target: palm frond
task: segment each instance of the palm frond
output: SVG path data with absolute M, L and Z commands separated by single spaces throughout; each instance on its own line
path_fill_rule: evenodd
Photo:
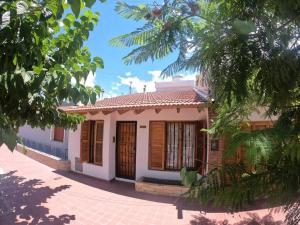
M 172 63 L 165 68 L 161 73 L 161 75 L 165 77 L 166 76 L 170 76 L 183 69 L 183 68 L 185 64 L 187 52 L 187 46 L 186 48 L 187 43 L 181 40 L 179 48 L 179 53 L 177 59 Z M 182 38 L 183 40 L 183 37 Z
M 132 19 L 137 21 L 143 19 L 146 15 L 146 14 L 150 12 L 150 10 L 148 6 L 144 4 L 142 4 L 135 6 L 130 5 L 123 1 L 118 1 L 116 5 L 115 10 L 122 16 L 127 19 Z
M 126 56 L 123 59 L 126 64 L 136 63 L 138 64 L 146 61 L 149 59 L 153 60 L 162 58 L 170 53 L 174 50 L 175 41 L 174 34 L 171 32 L 165 33 L 167 32 L 160 32 L 150 41 L 148 41 L 148 43 L 141 46 L 137 48 L 132 51 Z
M 139 45 L 148 44 L 149 40 L 153 40 L 160 31 L 160 29 L 152 24 L 151 23 L 147 23 L 141 28 L 139 28 L 135 31 L 127 34 L 121 35 L 110 40 L 110 45 L 117 47 L 129 47 Z
M 252 131 L 240 131 L 232 136 L 228 145 L 225 152 L 224 157 L 231 157 L 235 155 L 237 150 L 240 146 L 244 146 L 245 150 L 245 157 L 246 155 L 245 161 L 251 166 L 256 166 L 261 163 L 268 161 L 272 152 L 273 145 L 272 141 L 274 132 L 274 127 L 269 129 Z

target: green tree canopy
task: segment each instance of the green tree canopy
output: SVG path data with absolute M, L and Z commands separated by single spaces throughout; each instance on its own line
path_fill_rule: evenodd
M 300 211 L 299 203 L 300 185 L 300 52 L 300 2 L 293 0 L 256 0 L 252 1 L 238 0 L 216 0 L 208 1 L 166 0 L 160 5 L 155 2 L 151 4 L 129 5 L 124 2 L 117 2 L 116 11 L 125 18 L 144 22 L 144 26 L 130 33 L 122 35 L 111 40 L 112 45 L 120 47 L 135 47 L 124 59 L 124 63 L 141 63 L 147 60 L 154 60 L 162 58 L 171 53 L 179 54 L 176 61 L 163 70 L 162 75 L 172 75 L 181 70 L 192 71 L 198 71 L 208 80 L 215 103 L 209 106 L 215 109 L 218 115 L 213 125 L 208 131 L 211 135 L 228 136 L 229 144 L 225 157 L 236 154 L 236 150 L 242 143 L 247 147 L 245 164 L 225 165 L 221 168 L 216 168 L 198 181 L 194 181 L 189 193 L 193 197 L 204 203 L 213 202 L 217 205 L 226 205 L 232 210 L 239 210 L 256 199 L 268 197 L 272 205 L 284 203 L 287 214 L 287 221 L 291 224 L 298 224 Z M 267 107 L 267 116 L 278 116 L 273 128 L 253 132 L 241 130 L 241 122 L 247 120 L 249 115 L 259 106 Z M 249 167 L 254 169 L 249 171 Z
M 103 68 L 103 60 L 99 57 L 92 58 L 88 48 L 83 44 L 89 37 L 89 33 L 93 30 L 99 19 L 99 12 L 94 13 L 90 9 L 96 0 L 43 0 L 39 1 L 25 0 L 0 1 L 0 119 L 0 143 L 5 142 L 12 150 L 16 143 L 16 132 L 18 128 L 26 123 L 31 126 L 44 128 L 54 124 L 68 128 L 74 128 L 84 117 L 77 115 L 68 115 L 57 108 L 64 102 L 85 104 L 89 102 L 94 103 L 97 96 L 102 90 L 99 86 L 91 87 L 86 87 L 84 83 L 89 73 L 95 73 L 97 68 Z

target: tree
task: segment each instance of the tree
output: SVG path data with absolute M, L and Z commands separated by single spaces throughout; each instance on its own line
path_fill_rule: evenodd
M 12 150 L 16 144 L 16 133 L 19 127 L 26 123 L 31 126 L 44 128 L 53 125 L 63 126 L 67 128 L 74 128 L 84 118 L 79 115 L 68 115 L 57 108 L 64 102 L 76 103 L 80 101 L 84 104 L 95 102 L 97 96 L 103 90 L 98 86 L 86 87 L 84 83 L 90 71 L 94 73 L 97 68 L 103 68 L 103 60 L 99 57 L 91 57 L 88 47 L 84 46 L 84 42 L 88 39 L 90 33 L 98 22 L 99 12 L 94 13 L 90 9 L 96 0 L 70 0 L 66 1 L 58 0 L 43 0 L 39 1 L 25 0 L 1 1 L 0 4 L 0 78 L 0 144 L 5 143 Z M 65 11 L 70 7 L 72 11 Z
M 211 135 L 220 136 L 226 136 L 229 142 L 228 148 L 224 157 L 233 156 L 241 144 L 247 146 L 245 163 L 225 165 L 211 171 L 199 180 L 193 180 L 188 196 L 195 198 L 204 203 L 213 202 L 217 205 L 229 206 L 230 210 L 235 211 L 259 198 L 268 198 L 271 206 L 284 203 L 287 214 L 286 219 L 289 224 L 298 224 L 300 220 L 300 105 L 300 2 L 291 0 L 284 1 L 274 0 L 251 1 L 237 0 L 227 1 L 221 0 L 205 1 L 165 0 L 162 5 L 155 3 L 151 4 L 129 5 L 124 2 L 117 2 L 116 11 L 125 18 L 144 21 L 144 26 L 128 34 L 122 35 L 111 40 L 112 45 L 122 47 L 135 47 L 124 59 L 124 63 L 141 63 L 149 59 L 154 60 L 161 58 L 171 53 L 178 53 L 178 59 L 162 71 L 162 75 L 171 75 L 181 70 L 198 71 L 202 73 L 209 82 L 215 103 L 210 105 L 218 114 L 213 125 L 208 131 Z M 277 116 L 278 119 L 273 128 L 266 129 L 259 131 L 243 131 L 240 126 L 257 106 L 267 107 L 267 116 Z

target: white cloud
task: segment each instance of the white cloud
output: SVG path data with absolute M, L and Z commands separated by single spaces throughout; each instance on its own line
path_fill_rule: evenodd
M 131 72 L 127 72 L 126 71 L 125 76 L 128 77 L 132 76 L 132 73 Z
M 108 91 L 110 92 L 104 92 L 101 98 L 101 99 L 105 98 L 109 98 L 118 96 L 118 93 L 113 91 Z
M 95 82 L 96 74 L 92 73 L 92 71 L 90 71 L 84 84 L 85 84 L 86 87 L 93 87 L 95 86 Z
M 95 82 L 96 74 L 94 73 L 91 72 L 93 71 L 90 71 L 85 82 L 84 81 L 83 79 L 80 83 L 85 85 L 87 87 L 93 87 L 95 86 Z M 73 76 L 71 79 L 71 84 L 74 85 L 76 84 L 76 80 Z
M 137 91 L 138 92 L 142 92 L 145 84 L 148 82 L 146 81 L 141 79 L 136 76 L 125 76 L 127 75 L 123 76 L 125 77 L 119 76 L 120 82 L 121 85 L 130 86 L 131 84 L 132 89 Z
M 112 89 L 112 90 L 116 91 L 119 90 L 120 85 L 121 86 L 128 86 L 129 88 L 130 84 L 134 92 L 143 92 L 144 86 L 145 84 L 146 86 L 146 90 L 147 92 L 151 92 L 155 91 L 155 83 L 158 82 L 167 81 L 171 81 L 173 77 L 168 77 L 164 78 L 160 76 L 161 72 L 160 70 L 152 70 L 147 73 L 151 75 L 151 79 L 148 80 L 142 79 L 134 75 L 130 72 L 126 72 L 125 75 L 117 77 L 121 80 L 117 83 L 114 83 Z M 181 76 L 183 80 L 195 80 L 196 73 L 192 74 L 177 74 Z

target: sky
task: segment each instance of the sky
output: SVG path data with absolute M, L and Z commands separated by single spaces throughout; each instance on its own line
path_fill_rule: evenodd
M 109 40 L 116 36 L 134 31 L 137 28 L 142 26 L 142 23 L 126 19 L 117 14 L 114 9 L 117 0 L 108 0 L 104 3 L 101 3 L 97 0 L 92 10 L 100 12 L 100 19 L 98 24 L 90 34 L 89 39 L 86 43 L 90 50 L 93 57 L 100 56 L 104 61 L 104 69 L 97 70 L 95 77 L 90 73 L 85 85 L 92 86 L 96 84 L 102 87 L 105 90 L 104 97 L 113 97 L 115 96 L 129 93 L 129 86 L 132 81 L 132 92 L 142 92 L 145 84 L 146 86 L 146 92 L 155 91 L 155 82 L 164 80 L 168 81 L 172 79 L 171 77 L 164 79 L 160 77 L 160 72 L 168 65 L 176 59 L 176 54 L 173 54 L 160 60 L 150 61 L 140 64 L 125 65 L 121 59 L 133 49 L 129 48 L 120 48 L 109 46 Z M 129 4 L 137 4 L 151 2 L 154 2 L 150 0 L 125 0 Z M 195 75 L 193 74 L 184 74 L 184 79 L 194 79 Z

